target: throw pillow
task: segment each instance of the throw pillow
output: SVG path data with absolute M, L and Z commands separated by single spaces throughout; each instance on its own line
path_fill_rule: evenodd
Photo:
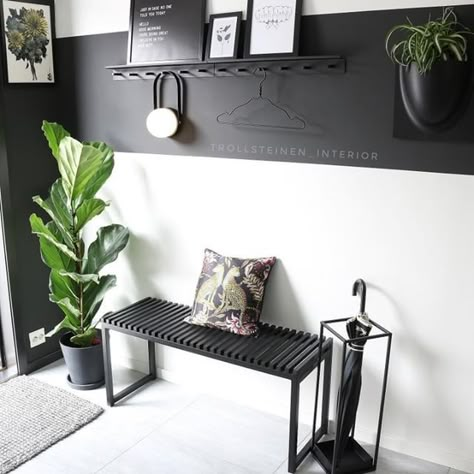
M 253 259 L 240 259 L 223 256 L 206 248 L 202 271 L 199 279 L 192 314 L 184 320 L 192 324 L 208 327 L 212 327 L 244 336 L 250 336 L 258 333 L 258 324 L 261 314 L 266 283 L 276 261 L 276 257 Z

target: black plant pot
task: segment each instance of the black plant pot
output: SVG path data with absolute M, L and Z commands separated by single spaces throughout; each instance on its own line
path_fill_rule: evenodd
M 78 390 L 91 390 L 100 387 L 104 384 L 104 368 L 102 348 L 102 344 L 99 344 L 84 348 L 75 346 L 70 341 L 72 334 L 68 333 L 62 336 L 60 340 L 61 349 L 69 372 L 68 379 L 69 385 Z
M 464 112 L 469 102 L 468 97 L 472 67 L 471 62 L 461 62 L 454 60 L 437 62 L 430 71 L 425 74 L 419 73 L 417 65 L 413 63 L 407 67 L 399 67 L 401 95 L 406 111 L 410 119 L 417 128 L 426 133 L 437 133 L 449 129 L 457 122 Z

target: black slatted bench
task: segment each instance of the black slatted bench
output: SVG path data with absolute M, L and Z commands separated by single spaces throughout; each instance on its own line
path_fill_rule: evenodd
M 329 392 L 332 354 L 332 339 L 325 339 L 321 351 L 321 342 L 318 336 L 309 333 L 262 323 L 258 337 L 244 337 L 214 329 L 187 324 L 182 320 L 191 313 L 191 307 L 153 298 L 146 298 L 119 311 L 105 315 L 102 320 L 102 331 L 107 399 L 108 404 L 112 406 L 116 403 L 156 377 L 155 343 L 161 344 L 287 379 L 291 381 L 291 402 L 290 406 L 288 472 L 294 473 L 311 449 L 313 440 L 317 441 L 328 431 Z M 119 393 L 114 395 L 110 347 L 110 330 L 148 340 L 149 373 L 145 376 Z M 321 427 L 316 431 L 316 422 L 313 426 L 313 436 L 298 453 L 298 423 L 300 388 L 301 382 L 318 367 L 320 360 L 324 362 L 324 377 Z

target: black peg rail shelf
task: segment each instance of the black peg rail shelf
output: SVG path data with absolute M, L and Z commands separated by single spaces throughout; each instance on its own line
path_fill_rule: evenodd
M 289 436 L 288 471 L 293 474 L 311 450 L 313 439 L 320 440 L 328 431 L 331 369 L 333 340 L 329 338 L 322 340 L 317 335 L 260 322 L 260 333 L 258 337 L 244 337 L 211 328 L 196 326 L 184 322 L 184 318 L 192 313 L 191 307 L 153 298 L 146 298 L 119 311 L 105 315 L 102 320 L 102 333 L 107 401 L 110 406 L 129 396 L 139 388 L 156 378 L 157 374 L 155 355 L 155 344 L 160 344 L 286 379 L 291 381 Z M 148 341 L 148 359 L 149 373 L 133 384 L 116 394 L 114 393 L 110 342 L 110 331 L 118 332 Z M 313 437 L 302 447 L 298 446 L 298 418 L 301 383 L 322 363 L 324 363 L 324 378 L 320 429 L 314 430 Z
M 250 76 L 260 69 L 270 73 L 283 74 L 344 74 L 346 70 L 346 59 L 339 56 L 308 56 L 306 57 L 261 59 L 261 58 L 232 60 L 227 62 L 214 62 L 178 63 L 140 64 L 109 66 L 105 68 L 111 71 L 114 80 L 139 80 L 154 79 L 159 72 L 170 71 L 178 73 L 185 78 L 233 77 L 238 76 Z

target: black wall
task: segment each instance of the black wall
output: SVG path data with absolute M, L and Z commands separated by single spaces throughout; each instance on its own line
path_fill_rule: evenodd
M 48 331 L 58 323 L 60 316 L 59 309 L 48 301 L 48 270 L 41 262 L 37 237 L 30 234 L 29 215 L 33 212 L 41 213 L 32 202 L 32 196 L 39 194 L 45 196 L 49 187 L 58 176 L 55 159 L 51 155 L 41 131 L 42 119 L 67 122 L 66 115 L 75 115 L 75 106 L 67 110 L 59 99 L 62 88 L 66 85 L 59 72 L 57 85 L 28 84 L 24 85 L 10 85 L 1 77 L 1 106 L 2 112 L 0 118 L 1 139 L 0 148 L 0 182 L 2 193 L 2 202 L 14 319 L 14 326 L 19 356 L 19 368 L 22 373 L 27 373 L 60 357 L 57 338 L 48 339 L 46 343 L 31 350 L 28 333 L 43 327 Z M 56 51 L 57 67 L 61 68 L 60 51 Z
M 288 107 L 306 120 L 308 127 L 303 131 L 262 130 L 219 125 L 216 121 L 217 116 L 256 95 L 260 77 L 198 78 L 187 79 L 187 109 L 185 125 L 176 139 L 158 140 L 149 135 L 144 122 L 152 106 L 152 81 L 114 81 L 104 66 L 126 63 L 127 33 L 61 39 L 64 48 L 75 53 L 66 57 L 65 70 L 73 71 L 76 81 L 72 89 L 78 100 L 78 130 L 82 138 L 108 140 L 118 151 L 225 157 L 282 161 L 296 161 L 325 164 L 465 174 L 474 174 L 474 145 L 454 140 L 446 143 L 410 141 L 393 138 L 393 126 L 395 83 L 395 68 L 385 54 L 385 35 L 393 25 L 404 22 L 407 15 L 414 21 L 426 21 L 430 12 L 436 17 L 441 8 L 356 13 L 303 17 L 301 55 L 342 55 L 347 58 L 348 70 L 346 75 L 301 75 L 269 76 L 264 86 L 264 94 Z M 455 9 L 463 22 L 474 27 L 474 5 Z M 471 107 L 461 123 L 462 128 L 474 130 L 474 107 Z M 165 91 L 165 106 L 175 106 L 171 82 Z M 280 148 L 290 151 L 293 147 L 295 156 L 281 156 Z

